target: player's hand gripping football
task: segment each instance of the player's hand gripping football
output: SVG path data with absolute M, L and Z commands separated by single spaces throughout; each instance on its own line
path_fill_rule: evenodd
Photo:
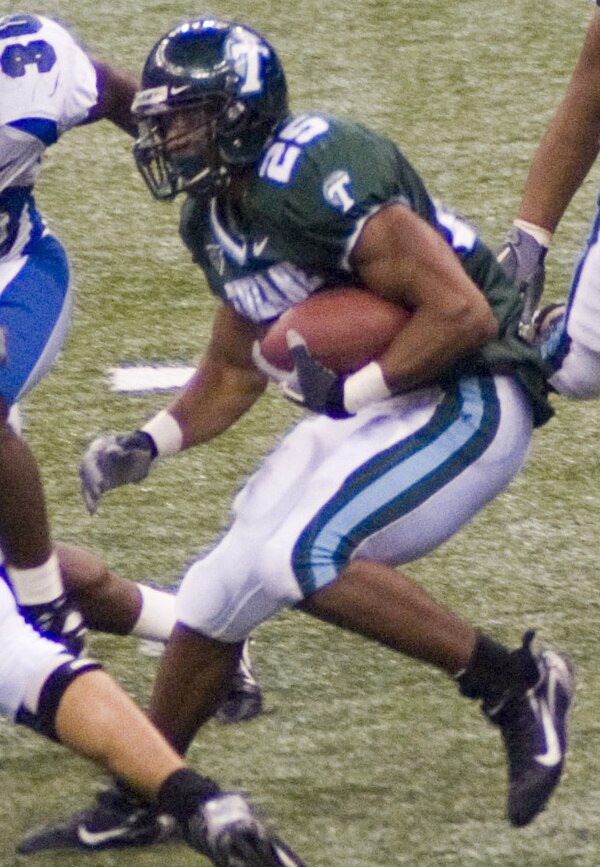
M 101 496 L 107 491 L 126 484 L 140 482 L 147 476 L 152 462 L 157 455 L 156 445 L 150 434 L 139 430 L 127 435 L 110 435 L 97 438 L 89 446 L 82 460 L 80 471 L 83 498 L 91 515 L 95 512 Z
M 349 414 L 343 406 L 342 400 L 343 378 L 324 366 L 312 357 L 304 339 L 297 331 L 291 329 L 287 333 L 287 340 L 294 363 L 292 371 L 279 368 L 268 361 L 262 353 L 260 344 L 257 340 L 253 346 L 252 355 L 255 366 L 272 381 L 278 385 L 286 398 L 296 404 L 320 413 L 328 414 L 336 418 L 347 417 Z M 335 393 L 339 387 L 339 396 Z
M 269 832 L 251 804 L 243 795 L 233 792 L 224 792 L 204 802 L 184 825 L 184 835 L 188 843 L 195 849 L 208 857 L 216 867 L 303 867 L 302 862 L 288 846 Z
M 515 226 L 510 231 L 505 242 L 496 252 L 497 259 L 507 276 L 518 288 L 523 298 L 523 305 L 519 327 L 520 336 L 531 342 L 534 335 L 533 318 L 544 289 L 545 273 L 544 261 L 548 249 L 536 240 L 533 236 L 524 230 Z
M 294 379 L 283 383 L 283 393 L 291 400 L 315 412 L 321 413 L 337 419 L 350 417 L 344 403 L 344 378 L 322 365 L 312 357 L 304 339 L 297 331 L 290 329 L 287 333 L 287 341 L 294 363 Z

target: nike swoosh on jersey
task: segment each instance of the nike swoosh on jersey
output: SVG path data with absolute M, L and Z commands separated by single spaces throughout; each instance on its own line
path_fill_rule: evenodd
M 77 835 L 78 839 L 83 845 L 91 847 L 97 847 L 103 844 L 124 837 L 132 831 L 129 827 L 123 827 L 110 829 L 103 831 L 90 831 L 84 824 L 80 824 L 77 828 Z
M 253 243 L 252 248 L 252 253 L 254 257 L 258 258 L 264 251 L 269 241 L 269 236 L 267 236 L 262 239 Z

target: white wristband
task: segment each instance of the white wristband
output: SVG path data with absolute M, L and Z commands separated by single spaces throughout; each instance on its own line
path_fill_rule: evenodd
M 353 413 L 367 405 L 390 397 L 392 393 L 384 379 L 382 370 L 378 362 L 372 362 L 347 378 L 344 383 L 344 405 L 348 412 Z
M 534 238 L 537 242 L 539 244 L 547 249 L 550 245 L 552 238 L 552 232 L 542 227 L 524 220 L 519 219 L 515 219 L 512 224 L 517 228 L 525 232 Z
M 158 457 L 165 457 L 173 455 L 182 450 L 183 442 L 183 434 L 180 426 L 176 419 L 166 410 L 162 410 L 143 426 L 142 430 L 151 436 L 156 446 Z

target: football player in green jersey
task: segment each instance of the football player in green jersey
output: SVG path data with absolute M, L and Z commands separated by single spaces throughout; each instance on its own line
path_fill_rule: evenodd
M 4 720 L 23 725 L 103 767 L 146 799 L 148 809 L 162 814 L 160 822 L 152 821 L 152 839 L 177 819 L 190 846 L 220 865 L 279 865 L 283 844 L 272 837 L 248 800 L 237 793 L 221 792 L 215 782 L 192 771 L 121 687 L 97 661 L 83 655 L 82 619 L 65 595 L 57 548 L 51 540 L 38 465 L 14 422 L 17 400 L 31 389 L 47 371 L 65 339 L 72 305 L 66 253 L 37 210 L 33 193 L 44 151 L 64 133 L 80 124 L 105 118 L 127 131 L 134 132 L 129 107 L 138 81 L 103 62 L 93 60 L 69 31 L 49 17 L 16 13 L 0 17 L 0 335 L 0 453 L 0 714 Z M 106 809 L 91 820 L 76 818 L 69 831 L 78 848 L 102 848 L 102 843 L 123 841 L 124 834 L 102 822 Z M 138 824 L 137 833 L 143 837 L 146 831 Z M 249 855 L 241 862 L 240 848 Z
M 558 651 L 532 651 L 530 632 L 514 651 L 483 635 L 420 589 L 399 567 L 438 547 L 507 486 L 523 464 L 533 428 L 550 418 L 541 354 L 517 334 L 523 299 L 470 225 L 433 201 L 417 173 L 393 143 L 360 125 L 318 113 L 289 114 L 285 76 L 273 47 L 248 26 L 209 17 L 184 22 L 159 40 L 148 57 L 133 108 L 140 129 L 133 154 L 154 197 L 168 200 L 184 192 L 181 235 L 221 303 L 215 316 L 212 337 L 196 373 L 168 407 L 131 435 L 99 437 L 87 450 L 81 469 L 84 496 L 91 512 L 107 490 L 144 478 L 155 461 L 215 438 L 248 411 L 265 390 L 269 378 L 255 345 L 266 323 L 328 284 L 350 283 L 412 310 L 412 318 L 384 353 L 346 378 L 316 364 L 298 335 L 290 335 L 295 364 L 294 383 L 284 382 L 313 413 L 293 428 L 236 497 L 232 528 L 207 556 L 197 560 L 186 573 L 175 603 L 178 621 L 160 665 L 150 707 L 151 718 L 182 754 L 211 712 L 235 670 L 242 643 L 255 626 L 290 605 L 447 672 L 464 695 L 480 701 L 486 717 L 501 730 L 509 763 L 508 818 L 513 825 L 526 825 L 542 810 L 560 778 L 566 747 L 566 718 L 575 684 L 568 663 Z

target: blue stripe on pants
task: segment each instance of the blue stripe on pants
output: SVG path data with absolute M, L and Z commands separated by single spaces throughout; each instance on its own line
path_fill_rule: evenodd
M 500 414 L 499 402 L 492 377 L 465 378 L 448 390 L 429 422 L 410 436 L 374 456 L 351 474 L 336 493 L 319 512 L 303 532 L 295 546 L 292 557 L 293 569 L 305 596 L 334 580 L 349 560 L 353 552 L 365 539 L 413 510 L 457 476 L 484 453 L 497 432 Z

